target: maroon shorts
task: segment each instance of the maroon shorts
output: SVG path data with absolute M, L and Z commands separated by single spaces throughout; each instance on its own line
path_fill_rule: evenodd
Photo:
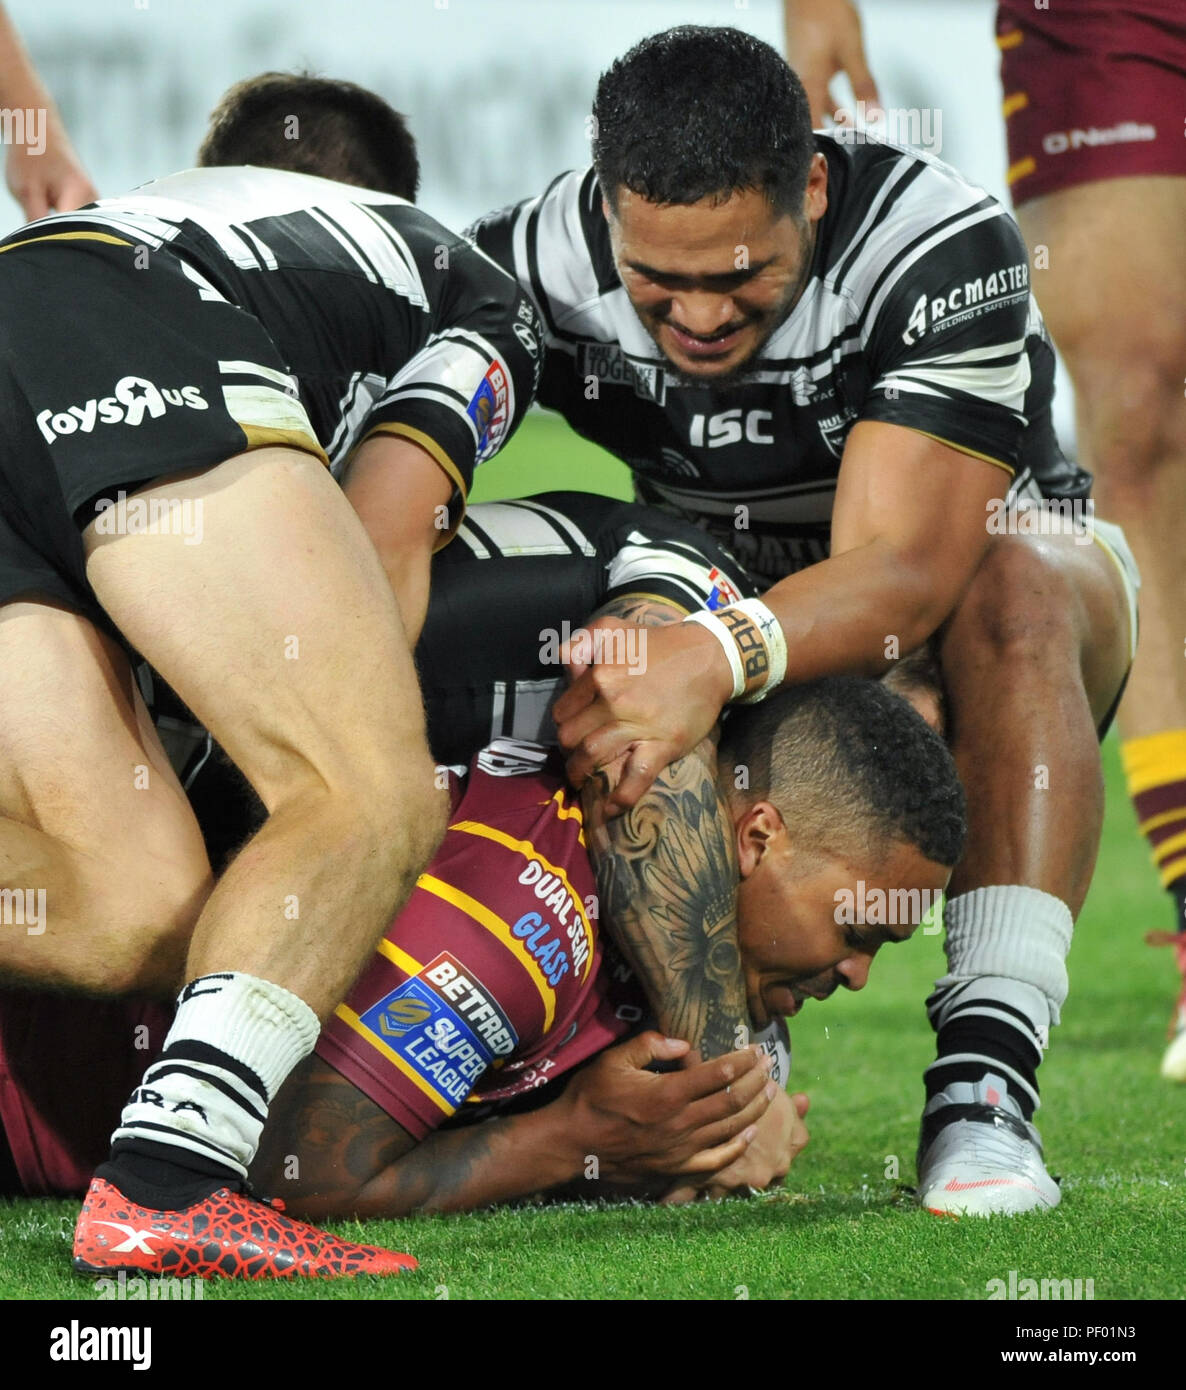
M 1156 175 L 1186 175 L 1186 0 L 1055 0 L 1048 9 L 1036 9 L 1032 0 L 999 0 L 997 26 L 1009 160 L 1008 181 L 1015 205 L 1078 184 L 1110 178 Z
M 131 1092 L 162 1045 L 173 1013 L 167 1006 L 126 1000 L 102 1000 L 4 989 L 0 994 L 0 1143 L 6 1141 L 22 1191 L 31 1196 L 80 1194 L 86 1190 L 95 1167 L 107 1157 L 110 1135 Z

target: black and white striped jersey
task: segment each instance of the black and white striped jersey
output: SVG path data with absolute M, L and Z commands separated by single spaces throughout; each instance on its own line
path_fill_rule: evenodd
M 757 593 L 742 567 L 698 527 L 655 509 L 590 493 L 567 492 L 471 506 L 453 542 L 433 557 L 427 616 L 415 653 L 425 708 L 429 745 L 438 764 L 464 766 L 479 749 L 500 738 L 555 743 L 555 729 L 550 712 L 565 683 L 558 652 L 591 615 L 624 595 L 660 600 L 686 612 L 717 608 Z M 157 678 L 146 682 L 145 695 L 160 733 L 194 807 L 216 869 L 262 822 L 264 814 L 243 778 Z M 645 658 L 645 629 L 636 629 L 606 655 L 633 664 Z
M 354 446 L 375 429 L 404 434 L 429 449 L 465 496 L 475 467 L 498 451 L 530 406 L 540 370 L 542 326 L 534 308 L 510 277 L 464 240 L 401 198 L 288 171 L 246 167 L 197 169 L 162 178 L 132 192 L 35 223 L 38 238 L 84 230 L 109 234 L 144 248 L 146 266 L 158 252 L 175 255 L 204 298 L 226 299 L 258 318 L 291 375 L 245 370 L 227 390 L 254 393 L 255 418 L 267 418 L 270 395 L 277 419 L 286 418 L 284 398 L 298 395 L 338 476 Z M 28 227 L 11 240 L 29 237 Z
M 828 208 L 819 228 L 809 280 L 799 301 L 742 380 L 719 387 L 689 382 L 674 372 L 638 319 L 616 272 L 594 171 L 561 174 L 541 196 L 487 216 L 466 233 L 531 292 L 544 316 L 549 351 L 539 391 L 540 403 L 560 410 L 577 431 L 618 455 L 633 468 L 639 498 L 697 520 L 730 547 L 752 572 L 769 582 L 826 556 L 832 508 L 845 438 L 857 419 L 907 426 L 1008 467 L 1018 486 L 1049 496 L 1085 496 L 1091 479 L 1061 456 L 1052 428 L 1053 351 L 1030 290 L 1026 249 L 1016 225 L 1001 205 L 936 158 L 877 142 L 845 143 L 817 134 L 817 146 L 829 162 Z

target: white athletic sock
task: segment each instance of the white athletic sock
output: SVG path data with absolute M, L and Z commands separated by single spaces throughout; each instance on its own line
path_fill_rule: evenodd
M 1037 1069 L 1067 993 L 1066 957 L 1074 924 L 1066 904 L 1051 895 L 1020 885 L 998 885 L 971 891 L 948 901 L 945 912 L 948 974 L 938 981 L 926 1007 L 937 1036 L 937 1057 L 924 1074 L 929 1101 L 953 1082 L 975 1082 L 989 1071 L 1004 1077 L 1028 1120 L 1039 1103 Z
M 112 1136 L 113 1146 L 133 1139 L 177 1147 L 229 1168 L 244 1179 L 255 1154 L 271 1100 L 295 1065 L 311 1052 L 320 1030 L 316 1015 L 300 998 L 279 986 L 242 973 L 231 973 L 202 976 L 185 986 L 161 1056 L 148 1070 L 122 1113 L 120 1126 Z

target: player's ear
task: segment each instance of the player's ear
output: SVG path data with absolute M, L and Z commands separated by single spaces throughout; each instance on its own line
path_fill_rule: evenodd
M 779 811 L 769 801 L 759 801 L 747 808 L 735 823 L 735 832 L 739 869 L 742 879 L 748 878 L 759 866 L 777 835 L 785 832 L 785 824 Z

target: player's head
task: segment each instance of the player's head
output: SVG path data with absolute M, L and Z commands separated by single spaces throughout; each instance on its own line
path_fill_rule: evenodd
M 199 167 L 251 165 L 306 173 L 415 200 L 420 174 L 415 144 L 403 116 L 373 92 L 349 82 L 299 74 L 268 72 L 233 85 L 217 104 L 198 156 Z
M 827 165 L 814 148 L 809 102 L 798 78 L 774 48 L 737 29 L 682 26 L 644 39 L 602 74 L 594 103 L 593 151 L 618 271 L 637 314 L 664 354 L 683 376 L 720 382 L 743 372 L 801 295 L 810 269 L 816 225 L 826 209 Z
M 738 892 L 738 935 L 751 1010 L 759 1027 L 772 1015 L 794 1013 L 807 997 L 824 998 L 838 987 L 862 988 L 879 945 L 908 938 L 945 884 L 962 851 L 967 829 L 964 795 L 950 754 L 942 739 L 907 701 L 875 680 L 840 676 L 788 687 L 757 706 L 737 711 L 725 722 L 719 754 L 720 782 L 733 818 L 741 881 Z

